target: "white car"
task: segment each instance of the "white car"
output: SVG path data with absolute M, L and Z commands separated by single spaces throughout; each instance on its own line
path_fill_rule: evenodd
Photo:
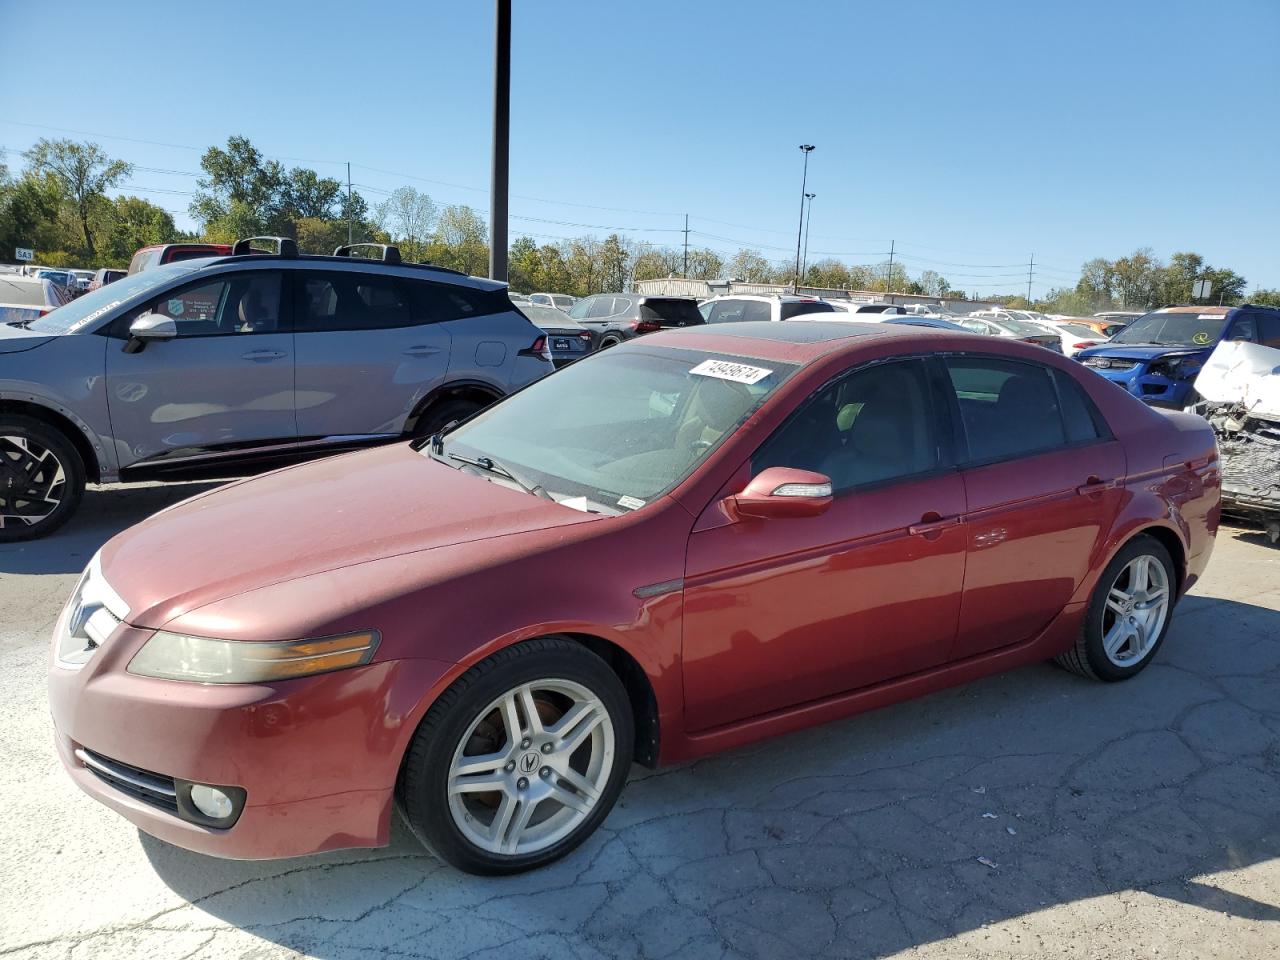
M 528 295 L 528 299 L 531 304 L 553 307 L 567 313 L 576 301 L 575 297 L 568 295 L 543 292 L 536 292 Z
M 994 317 L 989 314 L 973 314 L 957 319 L 957 323 L 970 332 L 1016 339 L 1062 353 L 1062 337 L 1056 330 L 1052 331 L 1036 323 L 1008 316 Z
M 1082 325 L 1065 323 L 1036 311 L 1016 310 L 984 310 L 971 313 L 970 317 L 997 323 L 1012 323 L 1032 326 L 1044 332 L 1058 337 L 1061 345 L 1061 352 L 1071 358 L 1080 350 L 1107 342 L 1107 338 L 1100 335 L 1094 330 Z
M 740 321 L 779 321 L 788 320 L 804 315 L 806 319 L 814 319 L 807 314 L 832 314 L 836 309 L 830 302 L 816 298 L 792 295 L 742 295 L 719 295 L 701 302 L 698 307 L 706 323 L 719 323 Z
M 879 302 L 861 302 L 838 300 L 834 300 L 829 302 L 839 310 L 855 314 L 875 314 L 904 315 L 908 313 L 907 309 L 899 305 Z

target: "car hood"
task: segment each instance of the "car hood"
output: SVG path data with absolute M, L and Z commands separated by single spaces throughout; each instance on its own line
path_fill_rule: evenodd
M 1191 346 L 1143 345 L 1139 344 L 1131 345 L 1109 343 L 1104 345 L 1080 351 L 1078 358 L 1083 359 L 1095 356 L 1120 359 L 1141 360 L 1151 360 L 1173 354 L 1184 355 L 1194 355 L 1201 354 L 1206 356 L 1212 351 L 1212 346 L 1199 347 Z
M 179 615 L 239 593 L 372 560 L 550 528 L 596 521 L 600 518 L 459 471 L 420 454 L 404 443 L 284 469 L 204 493 L 164 510 L 112 539 L 102 550 L 102 575 L 130 609 L 129 623 L 155 629 Z
M 55 338 L 53 335 L 32 332 L 23 328 L 2 324 L 0 328 L 0 354 L 20 353 L 40 346 Z

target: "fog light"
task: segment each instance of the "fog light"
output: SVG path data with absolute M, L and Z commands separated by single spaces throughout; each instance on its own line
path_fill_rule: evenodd
M 232 815 L 234 808 L 233 800 L 223 791 L 215 787 L 199 784 L 193 784 L 190 790 L 191 803 L 204 815 L 214 820 L 224 820 Z

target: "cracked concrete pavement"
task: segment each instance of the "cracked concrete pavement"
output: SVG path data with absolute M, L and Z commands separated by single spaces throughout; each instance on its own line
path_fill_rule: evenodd
M 389 848 L 262 863 L 219 861 L 153 841 L 75 789 L 54 757 L 43 685 L 51 625 L 81 566 L 107 536 L 195 489 L 177 486 L 89 491 L 79 517 L 49 540 L 0 549 L 0 960 L 109 958 L 460 957 L 586 958 L 930 957 L 1260 957 L 1280 955 L 1280 553 L 1255 532 L 1225 527 L 1207 577 L 1177 610 L 1169 638 L 1152 666 L 1129 684 L 1100 685 L 1043 664 L 719 757 L 652 773 L 638 770 L 603 828 L 580 851 L 548 869 L 514 878 L 480 879 L 457 873 L 425 854 L 398 823 Z

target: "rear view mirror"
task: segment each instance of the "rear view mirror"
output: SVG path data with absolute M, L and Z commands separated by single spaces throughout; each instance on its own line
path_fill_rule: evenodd
M 130 338 L 125 347 L 125 353 L 137 353 L 149 342 L 175 339 L 177 335 L 176 323 L 172 318 L 154 313 L 145 313 L 134 319 L 129 328 Z
M 754 477 L 742 492 L 726 499 L 725 504 L 728 513 L 735 518 L 747 517 L 764 518 L 812 517 L 824 513 L 832 502 L 833 494 L 830 478 L 820 473 L 784 467 L 770 467 Z

